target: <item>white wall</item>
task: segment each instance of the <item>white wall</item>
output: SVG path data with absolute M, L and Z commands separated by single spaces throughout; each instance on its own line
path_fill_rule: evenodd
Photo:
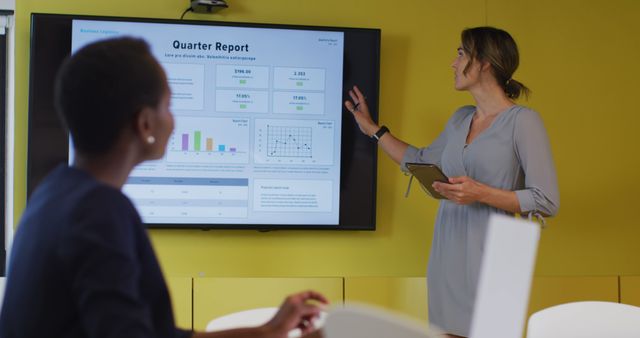
M 8 16 L 3 16 L 0 18 L 3 34 L 7 34 L 7 74 L 6 93 L 7 103 L 6 110 L 7 114 L 6 119 L 5 152 L 6 157 L 5 168 L 5 188 L 6 194 L 5 207 L 5 219 L 3 223 L 5 226 L 3 230 L 5 233 L 5 243 L 1 244 L 7 249 L 7 258 L 13 237 L 13 176 L 14 154 L 14 98 L 15 88 L 14 83 L 15 73 L 14 52 L 15 48 L 14 19 L 14 15 Z M 15 10 L 15 0 L 0 0 L 0 10 Z
M 0 10 L 15 10 L 15 0 L 0 0 Z

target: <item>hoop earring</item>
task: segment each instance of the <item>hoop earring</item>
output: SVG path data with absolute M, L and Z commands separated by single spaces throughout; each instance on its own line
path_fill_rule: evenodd
M 146 142 L 147 140 L 147 143 L 151 145 L 152 144 L 154 144 L 156 140 L 155 137 L 150 135 L 149 137 L 148 135 Z

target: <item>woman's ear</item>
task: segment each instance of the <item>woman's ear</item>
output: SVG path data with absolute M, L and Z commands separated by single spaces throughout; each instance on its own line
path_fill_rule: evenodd
M 155 123 L 154 117 L 155 117 L 154 111 L 149 107 L 144 107 L 140 112 L 136 121 L 135 130 L 136 136 L 140 139 L 143 144 L 152 143 L 155 141 L 155 137 L 153 134 Z M 150 140 L 154 140 L 151 143 Z
M 480 71 L 483 72 L 492 72 L 492 67 L 490 62 L 486 61 L 482 61 L 481 63 L 480 61 Z

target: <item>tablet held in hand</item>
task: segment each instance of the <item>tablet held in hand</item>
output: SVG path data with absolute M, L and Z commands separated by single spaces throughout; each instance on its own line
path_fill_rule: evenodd
M 423 189 L 432 197 L 436 199 L 447 199 L 443 195 L 439 194 L 432 186 L 434 182 L 439 181 L 437 182 L 449 183 L 448 177 L 444 174 L 438 166 L 434 164 L 424 163 L 406 163 L 406 167 L 412 175 L 414 177 L 419 181 Z

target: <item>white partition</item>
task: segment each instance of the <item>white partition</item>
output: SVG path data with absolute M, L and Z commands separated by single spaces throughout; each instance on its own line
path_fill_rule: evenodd
M 525 320 L 540 233 L 540 228 L 538 224 L 501 215 L 492 215 L 489 221 L 489 226 L 485 244 L 485 250 L 480 275 L 475 307 L 473 315 L 470 338 L 510 338 L 522 336 Z

